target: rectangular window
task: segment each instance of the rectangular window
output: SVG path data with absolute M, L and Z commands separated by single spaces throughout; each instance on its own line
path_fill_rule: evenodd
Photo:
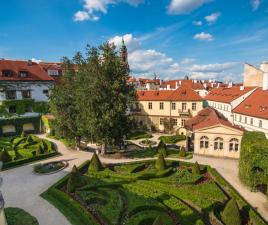
M 172 110 L 176 110 L 176 103 L 172 103 Z
M 59 71 L 57 70 L 48 70 L 48 75 L 51 76 L 59 76 Z
M 196 109 L 196 103 L 192 103 L 192 110 L 195 111 Z
M 178 122 L 177 123 L 177 119 L 172 119 L 172 124 L 173 126 L 177 126 Z
M 44 91 L 43 89 L 43 94 L 47 96 L 48 98 L 49 96 L 49 91 L 45 89 Z
M 182 103 L 182 110 L 185 111 L 187 107 L 187 103 Z
M 262 120 L 259 120 L 259 128 L 262 128 Z
M 9 106 L 9 113 L 16 113 L 16 106 Z
M 215 142 L 214 145 L 214 150 L 217 150 L 218 148 L 218 142 Z
M 160 118 L 160 125 L 164 125 L 164 118 Z
M 185 119 L 182 119 L 181 122 L 181 126 L 184 127 L 185 125 Z
M 2 72 L 2 76 L 5 77 L 12 77 L 13 73 L 11 70 L 3 70 Z
M 164 108 L 164 103 L 162 102 L 160 102 L 160 110 L 163 110 Z
M 247 123 L 247 117 L 245 115 L 244 122 L 246 125 Z
M 239 121 L 240 122 L 242 122 L 242 116 L 240 114 Z
M 139 107 L 139 103 L 135 103 L 135 107 L 138 111 Z
M 152 102 L 149 102 L 148 105 L 148 109 L 152 109 Z
M 16 91 L 10 90 L 8 91 L 6 91 L 6 99 L 10 100 L 15 99 L 16 99 Z
M 252 126 L 254 121 L 253 118 L 251 118 L 250 123 Z
M 229 151 L 233 151 L 233 145 L 235 144 L 231 143 L 229 145 Z
M 29 90 L 25 90 L 21 91 L 21 92 L 23 100 L 24 99 L 30 99 L 31 97 L 31 91 Z
M 220 142 L 220 150 L 224 149 L 223 148 L 223 142 Z
M 28 71 L 19 71 L 19 77 L 24 78 L 28 77 Z
M 32 107 L 33 106 L 28 105 L 27 107 L 26 105 L 25 112 L 33 112 Z
M 235 122 L 237 119 L 237 115 L 235 113 Z

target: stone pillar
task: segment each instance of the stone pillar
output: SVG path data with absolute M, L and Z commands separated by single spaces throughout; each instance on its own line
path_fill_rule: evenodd
M 7 225 L 6 218 L 4 212 L 4 207 L 5 203 L 1 192 L 0 190 L 0 224 L 3 225 Z M 0 187 L 2 186 L 3 180 L 1 176 L 0 179 Z M 0 160 L 0 172 L 2 167 L 2 162 Z

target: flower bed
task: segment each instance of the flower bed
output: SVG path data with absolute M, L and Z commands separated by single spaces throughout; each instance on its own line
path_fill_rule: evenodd
M 58 172 L 64 169 L 68 166 L 68 163 L 65 161 L 56 161 L 54 162 L 50 162 L 42 164 L 38 164 L 34 166 L 34 172 L 38 174 L 50 174 Z

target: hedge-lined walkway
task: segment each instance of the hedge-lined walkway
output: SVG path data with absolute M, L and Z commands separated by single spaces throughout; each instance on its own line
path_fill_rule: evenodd
M 34 163 L 32 164 L 2 172 L 2 175 L 4 179 L 4 184 L 2 189 L 6 203 L 6 207 L 17 207 L 22 208 L 38 219 L 40 225 L 52 225 L 56 224 L 65 225 L 70 225 L 66 218 L 56 209 L 45 200 L 38 196 L 42 193 L 49 187 L 69 172 L 74 164 L 78 165 L 86 160 L 91 158 L 92 153 L 86 152 L 80 152 L 69 150 L 59 141 L 50 139 L 49 140 L 54 142 L 57 146 L 62 155 L 56 158 L 43 161 L 46 162 L 56 160 L 68 160 L 70 165 L 68 168 L 55 174 L 44 176 L 38 176 L 32 172 Z M 186 161 L 194 162 L 197 161 L 201 164 L 207 164 L 217 169 L 220 174 L 235 187 L 238 191 L 253 207 L 257 207 L 259 212 L 268 222 L 268 207 L 265 196 L 259 193 L 251 193 L 246 187 L 242 185 L 238 179 L 238 161 L 225 159 L 211 158 L 199 156 L 194 156 L 194 158 Z M 132 159 L 127 160 L 123 159 L 119 160 L 105 158 L 100 160 L 107 163 L 129 162 L 134 161 L 141 161 L 145 159 L 136 160 Z M 43 135 L 39 137 L 45 138 Z

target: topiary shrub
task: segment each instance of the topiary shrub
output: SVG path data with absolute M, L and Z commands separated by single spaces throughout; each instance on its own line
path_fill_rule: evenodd
M 161 149 L 163 149 L 163 147 L 166 151 L 166 145 L 163 140 L 160 140 L 160 141 L 158 145 L 158 150 Z
M 223 221 L 225 225 L 241 225 L 241 219 L 240 212 L 239 208 L 235 199 L 231 199 L 226 205 L 222 213 L 221 219 L 222 217 L 222 223 Z
M 17 148 L 12 149 L 14 150 L 15 156 L 14 160 L 19 160 L 23 158 L 23 156 L 19 153 Z
M 158 171 L 162 171 L 166 169 L 166 163 L 163 155 L 161 154 L 159 154 L 155 164 L 155 166 Z
M 186 157 L 186 151 L 185 147 L 181 147 L 181 149 L 179 153 L 179 157 Z
M 199 165 L 198 162 L 194 162 L 196 163 L 192 166 L 192 172 L 193 174 L 197 174 L 200 175 L 201 174 L 201 170 Z
M 163 157 L 167 157 L 167 150 L 164 148 L 160 148 L 159 150 L 158 148 L 158 153 L 163 155 Z
M 165 225 L 161 216 L 158 216 L 155 220 L 152 225 Z
M 37 154 L 38 155 L 44 154 L 45 152 L 42 146 L 40 145 L 38 145 Z
M 4 163 L 11 162 L 12 160 L 12 158 L 9 153 L 4 147 L 0 153 L 0 161 L 2 161 Z
M 83 177 L 80 173 L 76 166 L 74 165 L 71 172 L 70 176 L 67 183 L 67 191 L 68 193 L 72 193 L 75 192 L 76 189 L 85 185 L 86 185 L 85 179 L 83 179 Z
M 24 131 L 23 130 L 20 136 L 20 137 L 24 138 L 22 137 L 26 137 L 26 135 Z
M 103 170 L 103 167 L 101 163 L 97 154 L 95 153 L 94 153 L 91 160 L 88 171 L 90 171 L 88 172 L 92 171 L 94 172 Z

